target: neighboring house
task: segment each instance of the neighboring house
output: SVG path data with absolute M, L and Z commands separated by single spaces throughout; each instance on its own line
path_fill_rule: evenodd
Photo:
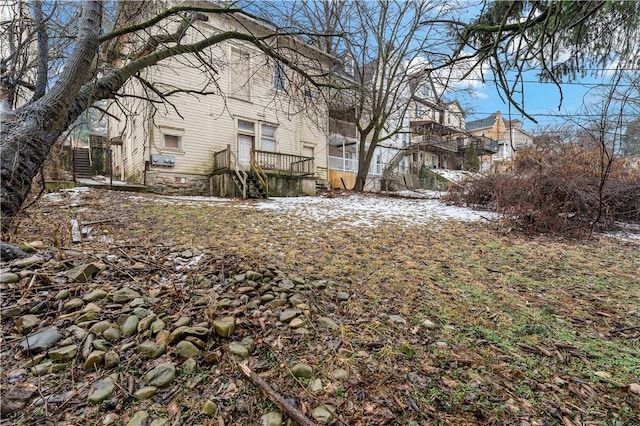
M 132 113 L 122 121 L 111 120 L 109 132 L 113 154 L 113 178 L 144 184 L 156 191 L 227 196 L 253 196 L 315 194 L 316 179 L 327 179 L 327 108 L 318 91 L 248 42 L 229 40 L 212 47 L 201 55 L 210 58 L 215 70 L 215 84 L 211 84 L 212 72 L 191 58 L 174 59 L 144 70 L 142 79 L 163 89 L 179 88 L 191 91 L 170 97 L 171 105 L 158 105 L 158 99 L 140 100 L 154 95 L 136 80 L 127 84 L 123 92 L 131 97 L 121 100 Z M 295 38 L 278 39 L 278 46 L 295 56 L 291 60 L 317 74 L 327 72 L 335 62 L 334 58 Z M 232 17 L 208 13 L 207 20 L 195 23 L 204 35 L 243 29 L 255 35 L 269 34 L 273 30 L 239 13 Z M 115 104 L 110 111 L 117 115 Z
M 481 166 L 481 172 L 498 171 L 506 171 L 519 150 L 533 145 L 533 136 L 524 130 L 520 120 L 505 120 L 499 111 L 485 118 L 473 121 L 467 122 L 467 130 L 474 135 L 496 141 L 497 145 L 497 152 L 482 157 Z

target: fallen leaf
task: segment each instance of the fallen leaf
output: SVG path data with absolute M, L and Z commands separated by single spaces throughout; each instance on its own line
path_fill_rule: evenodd
M 640 395 L 640 384 L 636 383 L 632 383 L 628 386 L 630 392 L 635 394 Z

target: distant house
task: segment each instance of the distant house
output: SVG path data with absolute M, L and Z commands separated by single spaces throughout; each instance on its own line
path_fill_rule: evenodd
M 432 78 L 420 72 L 406 79 L 405 86 L 396 102 L 406 102 L 407 108 L 404 115 L 390 118 L 389 129 L 395 129 L 400 125 L 400 131 L 386 140 L 375 149 L 369 170 L 365 189 L 372 190 L 421 187 L 420 174 L 425 169 L 444 169 L 463 170 L 471 168 L 465 159 L 470 147 L 481 148 L 473 150 L 474 163 L 478 163 L 478 155 L 495 153 L 494 149 L 482 143 L 481 139 L 470 136 L 465 129 L 465 113 L 457 100 L 443 102 Z M 355 177 L 358 171 L 358 149 L 359 139 L 355 122 L 355 112 L 343 96 L 336 104 L 330 106 L 329 167 L 329 178 L 332 186 L 338 188 L 351 188 L 355 182 Z
M 507 169 L 519 150 L 533 145 L 533 136 L 524 130 L 520 120 L 505 120 L 499 111 L 482 119 L 467 122 L 467 131 L 476 136 L 494 141 L 497 145 L 497 151 L 490 155 L 486 155 L 482 157 L 481 166 L 481 171 L 485 172 L 494 171 L 503 171 Z
M 127 108 L 123 112 L 112 105 L 111 112 L 121 120 L 111 120 L 109 130 L 113 159 L 112 171 L 115 178 L 146 185 L 155 191 L 226 196 L 252 196 L 314 194 L 317 179 L 327 179 L 327 106 L 316 88 L 304 81 L 281 63 L 269 57 L 249 42 L 229 40 L 212 47 L 201 55 L 211 59 L 215 72 L 204 68 L 193 59 L 177 58 L 144 70 L 140 81 L 134 80 L 125 86 L 120 104 Z M 316 75 L 326 74 L 335 62 L 334 58 L 295 38 L 277 39 L 279 52 L 286 52 L 297 65 Z M 205 14 L 207 18 L 194 23 L 202 34 L 213 34 L 231 30 L 244 31 L 257 36 L 272 34 L 273 30 L 243 15 Z M 171 104 L 159 103 L 159 98 L 147 88 L 149 84 L 164 90 L 185 89 L 191 93 L 178 93 L 170 97 Z

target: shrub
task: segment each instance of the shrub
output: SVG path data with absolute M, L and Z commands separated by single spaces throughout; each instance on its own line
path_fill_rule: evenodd
M 532 233 L 547 232 L 562 234 L 573 234 L 588 233 L 595 229 L 611 229 L 616 221 L 623 221 L 640 223 L 640 170 L 628 166 L 623 158 L 616 158 L 610 163 L 601 160 L 600 151 L 596 148 L 573 144 L 568 144 L 545 149 L 531 149 L 520 152 L 510 172 L 485 176 L 467 181 L 464 187 L 452 189 L 445 199 L 455 203 L 489 208 L 503 214 L 506 219 Z

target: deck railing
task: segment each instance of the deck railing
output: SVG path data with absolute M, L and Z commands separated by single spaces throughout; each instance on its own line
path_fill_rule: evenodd
M 213 153 L 213 171 L 225 169 L 232 169 L 231 158 L 231 148 L 228 144 L 226 148 L 220 151 Z
M 263 170 L 272 170 L 281 172 L 285 172 L 293 176 L 297 176 L 314 175 L 314 159 L 311 157 L 307 157 L 290 154 L 279 153 L 267 151 L 254 150 L 255 160 Z

